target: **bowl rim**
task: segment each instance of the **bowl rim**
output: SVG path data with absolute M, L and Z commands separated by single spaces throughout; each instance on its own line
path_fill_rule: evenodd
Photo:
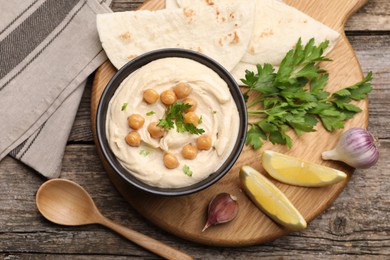
M 177 48 L 167 48 L 151 51 L 143 54 L 126 63 L 121 69 L 119 69 L 106 85 L 101 95 L 96 112 L 96 120 L 95 124 L 98 143 L 101 152 L 111 170 L 122 178 L 127 183 L 137 188 L 137 189 L 151 194 L 169 196 L 178 196 L 187 195 L 198 192 L 212 185 L 222 178 L 234 165 L 241 153 L 244 145 L 247 133 L 248 116 L 244 98 L 238 84 L 229 72 L 215 60 L 203 54 L 189 50 Z M 178 188 L 161 188 L 147 184 L 138 179 L 129 171 L 122 166 L 113 153 L 110 148 L 106 136 L 106 113 L 109 102 L 123 80 L 127 78 L 130 74 L 149 63 L 155 60 L 171 57 L 186 58 L 203 64 L 218 74 L 227 84 L 237 108 L 239 116 L 239 130 L 236 142 L 231 153 L 226 160 L 218 169 L 203 180 L 189 186 Z

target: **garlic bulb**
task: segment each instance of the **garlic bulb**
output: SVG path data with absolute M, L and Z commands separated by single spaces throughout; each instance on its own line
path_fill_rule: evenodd
M 372 134 L 366 130 L 361 128 L 352 128 L 342 134 L 336 146 L 333 150 L 323 152 L 321 157 L 325 160 L 333 160 L 342 161 L 351 166 L 355 168 L 359 168 L 363 169 L 368 168 L 376 164 L 378 160 L 379 156 L 379 152 L 377 148 L 376 141 Z

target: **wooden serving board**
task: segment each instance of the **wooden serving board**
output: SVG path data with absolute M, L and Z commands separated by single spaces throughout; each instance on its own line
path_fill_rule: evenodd
M 222 246 L 242 246 L 263 243 L 288 234 L 288 230 L 276 224 L 259 210 L 248 198 L 241 189 L 238 175 L 240 167 L 244 165 L 250 165 L 269 177 L 264 170 L 260 162 L 261 152 L 266 149 L 270 149 L 287 154 L 309 161 L 329 166 L 347 172 L 349 177 L 353 172 L 353 168 L 349 167 L 342 163 L 321 160 L 321 153 L 334 147 L 343 130 L 329 133 L 318 124 L 316 132 L 306 133 L 300 138 L 294 138 L 293 148 L 289 150 L 281 146 L 273 146 L 269 143 L 265 144 L 261 150 L 254 151 L 246 146 L 234 167 L 220 181 L 208 188 L 198 193 L 192 195 L 179 197 L 164 197 L 147 194 L 133 189 L 117 177 L 109 168 L 98 148 L 103 164 L 112 182 L 122 195 L 137 211 L 154 224 L 167 231 L 182 238 L 209 245 Z M 331 92 L 359 81 L 363 78 L 360 66 L 354 52 L 344 34 L 344 25 L 347 18 L 359 8 L 365 4 L 367 0 L 285 0 L 285 2 L 297 8 L 341 33 L 342 37 L 335 49 L 328 55 L 333 61 L 322 66 L 330 72 L 330 80 L 326 89 Z M 335 185 L 319 188 L 306 188 L 287 185 L 275 181 L 270 178 L 286 195 L 309 223 L 312 220 L 332 204 L 347 184 L 349 179 Z M 213 196 L 221 192 L 227 192 L 236 196 L 239 203 L 239 213 L 236 219 L 229 223 L 212 227 L 205 231 L 201 232 L 206 220 L 207 205 Z M 98 103 L 104 88 L 116 71 L 108 60 L 97 70 L 93 85 L 91 105 L 92 127 L 96 137 L 95 117 Z M 368 101 L 362 101 L 357 104 L 364 110 L 347 123 L 345 128 L 356 127 L 366 128 L 368 123 Z M 164 0 L 150 0 L 140 7 L 140 9 L 156 10 L 164 8 Z

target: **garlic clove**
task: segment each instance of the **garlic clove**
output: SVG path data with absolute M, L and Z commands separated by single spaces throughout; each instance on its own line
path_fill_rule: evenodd
M 238 212 L 238 203 L 235 196 L 233 196 L 228 193 L 220 193 L 213 198 L 210 202 L 208 208 L 208 216 L 207 221 L 202 231 L 202 232 L 211 226 L 228 222 L 232 220 L 237 216 Z

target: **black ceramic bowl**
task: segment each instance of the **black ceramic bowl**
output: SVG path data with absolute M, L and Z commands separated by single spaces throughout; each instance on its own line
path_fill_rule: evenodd
M 217 62 L 206 56 L 192 51 L 180 49 L 162 49 L 147 53 L 136 58 L 129 62 L 116 73 L 110 81 L 103 92 L 97 109 L 96 130 L 97 138 L 103 155 L 114 172 L 127 183 L 143 191 L 154 194 L 172 196 L 185 195 L 194 193 L 204 189 L 215 183 L 225 175 L 232 167 L 238 158 L 242 150 L 246 138 L 247 122 L 247 113 L 245 103 L 238 85 L 229 73 Z M 205 179 L 193 185 L 181 188 L 160 188 L 149 185 L 139 180 L 135 177 L 122 166 L 110 148 L 106 136 L 106 118 L 109 102 L 117 89 L 125 78 L 133 72 L 152 61 L 159 59 L 170 57 L 178 57 L 187 58 L 198 62 L 208 67 L 217 73 L 227 84 L 239 112 L 240 126 L 237 140 L 235 141 L 235 145 L 231 153 L 227 159 L 218 170 L 212 173 Z

